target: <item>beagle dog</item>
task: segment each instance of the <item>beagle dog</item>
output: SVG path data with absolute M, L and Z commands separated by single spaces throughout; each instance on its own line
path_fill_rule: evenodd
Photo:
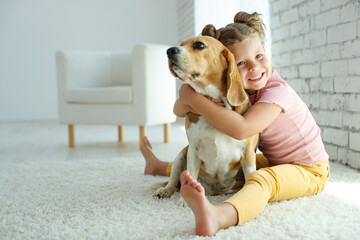
M 165 186 L 156 190 L 154 195 L 160 197 L 170 197 L 178 188 L 181 173 L 187 169 L 192 177 L 200 182 L 204 186 L 206 194 L 211 195 L 225 194 L 238 191 L 243 185 L 249 174 L 256 170 L 256 151 L 259 135 L 257 134 L 244 140 L 237 140 L 219 131 L 203 117 L 190 112 L 185 116 L 185 126 L 189 144 L 180 152 L 173 163 L 169 182 Z M 227 108 L 242 114 L 251 106 L 250 100 L 243 87 L 233 54 L 220 42 L 214 38 L 207 36 L 200 36 L 183 41 L 179 47 L 172 47 L 167 50 L 170 72 L 183 82 L 190 85 L 196 92 L 214 99 L 221 99 Z M 185 205 L 184 199 L 180 199 L 179 205 Z

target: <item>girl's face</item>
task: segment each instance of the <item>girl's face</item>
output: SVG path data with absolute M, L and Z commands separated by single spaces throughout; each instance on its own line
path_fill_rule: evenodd
M 268 80 L 272 72 L 272 68 L 270 62 L 267 57 L 264 49 L 259 37 L 255 36 L 254 37 L 250 37 L 243 41 L 228 46 L 228 49 L 234 54 L 235 58 L 242 81 L 244 87 L 249 94 L 254 94 L 260 89 L 264 87 Z

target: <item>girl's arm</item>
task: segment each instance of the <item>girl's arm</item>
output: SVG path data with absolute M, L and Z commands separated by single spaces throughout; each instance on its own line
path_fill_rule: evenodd
M 262 131 L 282 112 L 282 108 L 274 104 L 268 103 L 259 103 L 252 106 L 242 115 L 233 111 L 220 106 L 210 100 L 204 96 L 195 92 L 189 85 L 183 85 L 180 90 L 179 95 L 179 101 L 184 105 L 196 111 L 196 113 L 204 117 L 214 126 L 220 131 L 236 139 L 244 139 Z
M 188 105 L 183 103 L 182 99 L 178 98 L 175 103 L 173 109 L 174 114 L 178 116 L 179 117 L 185 117 L 186 113 L 191 112 L 199 115 L 196 110 L 192 108 L 192 107 Z M 224 107 L 225 105 L 221 99 L 209 99 L 213 102 L 220 106 Z
M 185 117 L 186 113 L 191 112 L 198 114 L 197 112 L 188 105 L 183 103 L 180 98 L 178 99 L 177 99 L 174 105 L 173 111 L 176 116 L 181 117 Z

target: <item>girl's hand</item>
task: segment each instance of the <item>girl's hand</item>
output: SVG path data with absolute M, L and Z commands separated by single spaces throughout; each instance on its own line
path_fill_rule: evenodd
M 198 94 L 191 86 L 187 84 L 183 84 L 180 88 L 179 93 L 179 98 L 181 102 L 187 105 L 190 105 L 193 98 L 195 96 Z M 225 105 L 223 101 L 220 98 L 216 99 L 210 97 L 206 97 L 210 100 L 216 104 L 220 106 L 225 107 Z
M 224 104 L 223 100 L 219 99 L 221 98 L 215 99 L 208 97 L 212 102 L 222 107 L 225 107 L 225 104 Z
M 179 90 L 179 99 L 182 103 L 186 105 L 190 105 L 192 100 L 198 93 L 196 93 L 194 89 L 188 84 L 182 84 Z
M 183 84 L 180 88 L 179 93 L 179 97 L 176 101 L 174 105 L 173 111 L 175 115 L 176 115 L 179 117 L 185 117 L 186 113 L 191 112 L 198 114 L 190 105 L 191 102 L 194 96 L 198 95 L 197 94 L 191 86 L 187 84 Z

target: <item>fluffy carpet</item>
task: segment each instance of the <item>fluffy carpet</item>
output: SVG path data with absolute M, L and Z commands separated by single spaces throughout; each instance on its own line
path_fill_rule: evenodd
M 153 184 L 167 179 L 163 177 L 143 176 L 144 161 L 139 153 L 133 153 L 126 156 L 107 159 L 97 159 L 46 161 L 0 162 L 0 239 L 202 239 L 194 233 L 194 218 L 190 209 L 177 206 L 178 192 L 169 199 L 157 199 L 152 197 L 150 187 Z M 258 217 L 242 225 L 219 231 L 215 239 L 360 239 L 360 172 L 336 163 L 331 163 L 331 179 L 324 191 L 318 195 L 286 201 L 270 203 Z M 218 196 L 209 198 L 212 203 L 219 203 L 230 196 Z

